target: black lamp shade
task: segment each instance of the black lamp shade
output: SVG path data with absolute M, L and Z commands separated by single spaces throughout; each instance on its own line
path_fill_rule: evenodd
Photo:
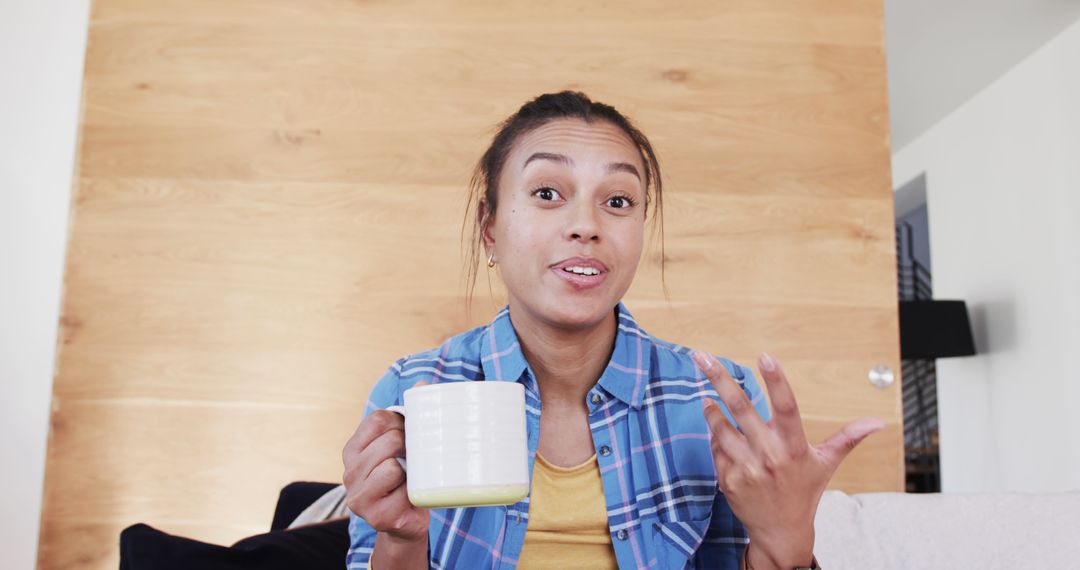
M 975 355 L 976 353 L 968 314 L 965 301 L 947 300 L 934 300 L 930 301 L 900 301 L 899 306 L 899 316 L 902 359 L 932 359 L 945 357 Z

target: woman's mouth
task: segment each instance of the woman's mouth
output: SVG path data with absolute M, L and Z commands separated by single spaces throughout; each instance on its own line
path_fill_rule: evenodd
M 598 286 L 606 279 L 607 271 L 601 271 L 593 267 L 572 266 L 555 267 L 551 269 L 555 273 L 575 290 L 585 290 Z

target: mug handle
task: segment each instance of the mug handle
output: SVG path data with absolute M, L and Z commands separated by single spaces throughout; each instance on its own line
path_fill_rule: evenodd
M 404 406 L 400 405 L 395 405 L 384 408 L 385 411 L 393 412 L 405 417 L 405 410 Z M 407 473 L 407 466 L 406 459 L 401 457 L 395 457 L 395 458 L 403 470 Z

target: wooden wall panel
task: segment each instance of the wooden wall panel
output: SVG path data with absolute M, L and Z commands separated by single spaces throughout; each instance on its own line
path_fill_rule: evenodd
M 657 145 L 666 179 L 666 292 L 662 290 L 656 248 L 650 249 L 626 301 L 646 329 L 659 337 L 752 362 L 757 351 L 771 349 L 787 366 L 815 441 L 859 415 L 879 415 L 890 424 L 849 458 L 832 485 L 850 492 L 903 489 L 899 388 L 871 389 L 865 372 L 879 362 L 898 368 L 895 272 L 881 1 L 875 0 L 750 1 L 616 4 L 303 0 L 96 0 L 89 31 L 77 180 L 75 184 L 42 526 L 40 568 L 116 568 L 118 531 L 137 521 L 210 542 L 228 543 L 268 528 L 278 488 L 292 480 L 339 480 L 339 449 L 358 421 L 367 392 L 391 361 L 490 319 L 505 297 L 494 275 L 491 295 L 482 269 L 472 316 L 464 314 L 459 235 L 467 176 L 498 122 L 535 94 L 577 88 L 630 114 Z

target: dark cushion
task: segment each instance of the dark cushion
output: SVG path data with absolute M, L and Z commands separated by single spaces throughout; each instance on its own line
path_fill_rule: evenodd
M 290 530 L 277 530 L 243 539 L 230 547 L 211 544 L 168 534 L 144 524 L 136 524 L 125 529 L 120 536 L 121 570 L 188 570 L 192 569 L 213 570 L 259 569 L 270 570 L 343 570 L 349 545 L 348 520 L 344 519 L 300 527 Z
M 285 486 L 280 492 L 270 530 L 283 530 L 290 524 L 309 506 L 329 491 L 337 487 L 338 483 L 306 482 L 294 482 Z

